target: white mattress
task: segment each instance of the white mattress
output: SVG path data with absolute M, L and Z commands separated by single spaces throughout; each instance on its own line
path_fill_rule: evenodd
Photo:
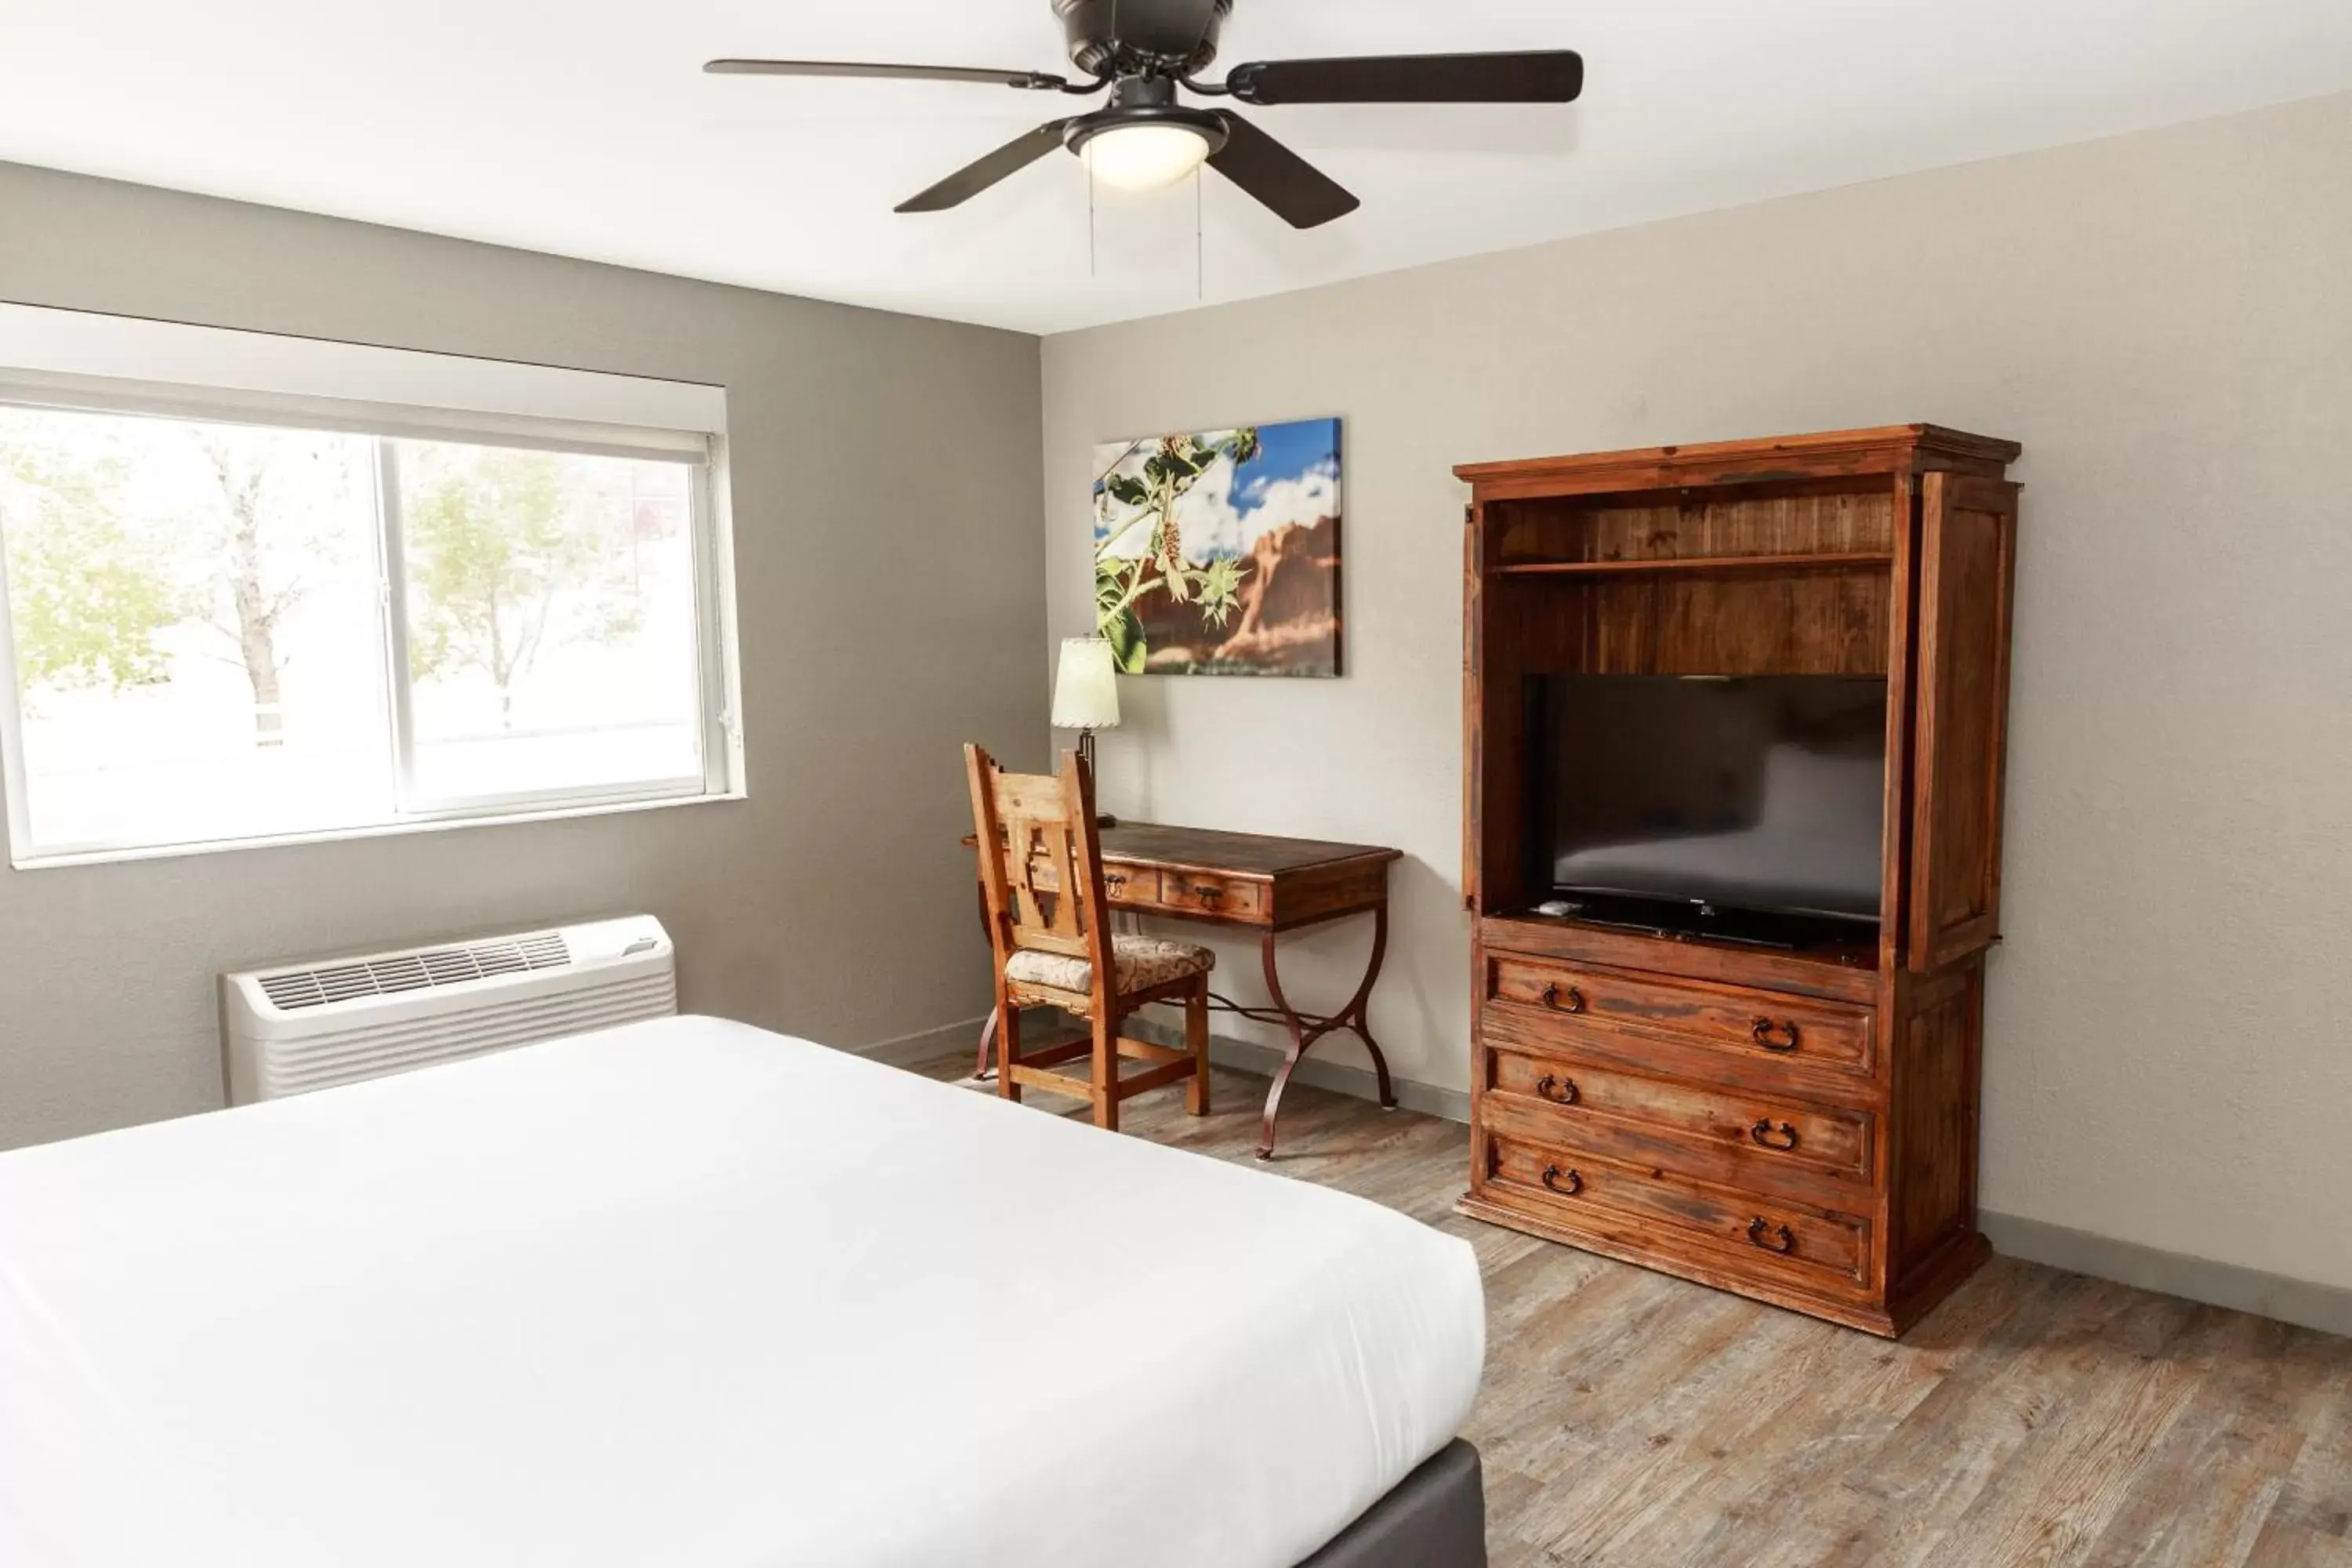
M 1482 1291 L 1469 1247 L 1367 1201 L 1090 1129 L 740 1024 L 677 1017 L 292 1100 L 0 1155 L 0 1562 L 13 1564 L 516 1565 L 1097 1564 L 1286 1568 L 1311 1552 L 1456 1433 L 1483 1364 Z

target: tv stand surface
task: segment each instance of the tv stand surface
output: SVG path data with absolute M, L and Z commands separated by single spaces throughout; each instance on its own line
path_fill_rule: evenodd
M 1475 915 L 1471 1182 L 1461 1212 L 1882 1334 L 1898 1334 L 1965 1279 L 1988 1251 L 1975 1222 L 1984 954 L 1997 938 L 2000 811 L 2017 489 L 2003 478 L 2016 445 L 1925 425 L 1471 467 L 1465 569 L 1465 894 Z M 1888 686 L 1881 922 L 1852 937 L 1787 949 L 1536 911 L 1553 889 L 1528 885 L 1523 682 L 1531 674 L 1883 676 Z
M 1522 913 L 1533 918 L 1562 919 L 1609 929 L 1636 931 L 1669 940 L 1715 941 L 1738 947 L 1791 952 L 1859 951 L 1874 952 L 1878 935 L 1875 922 L 1774 915 L 1742 910 L 1721 910 L 1706 905 L 1693 907 L 1656 900 L 1599 895 L 1559 896 Z
M 1764 947 L 1708 936 L 1659 932 L 1616 924 L 1528 911 L 1509 911 L 1477 922 L 1479 941 L 1491 947 L 1570 958 L 1625 969 L 1701 979 L 1753 981 L 1767 987 L 1864 1001 L 1875 998 L 1879 989 L 1875 946 L 1864 943 L 1791 949 Z

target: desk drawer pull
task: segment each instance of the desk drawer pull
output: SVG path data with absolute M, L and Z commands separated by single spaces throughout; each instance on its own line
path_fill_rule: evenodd
M 1542 1184 L 1549 1191 L 1563 1195 L 1575 1196 L 1581 1193 L 1584 1184 L 1580 1173 L 1572 1169 L 1564 1170 L 1557 1165 L 1548 1165 L 1542 1173 L 1540 1178 Z
M 1215 884 L 1197 884 L 1191 890 L 1203 904 L 1213 906 L 1222 902 L 1224 896 L 1224 889 Z
M 1573 1079 L 1547 1074 L 1538 1079 L 1534 1089 L 1538 1096 L 1558 1104 L 1568 1106 L 1575 1105 L 1580 1098 L 1580 1090 Z
M 1106 871 L 1102 877 L 1108 889 L 1120 889 L 1125 887 L 1129 879 L 1125 872 Z
M 1581 991 L 1572 984 L 1564 989 L 1556 983 L 1548 983 L 1543 988 L 1540 996 L 1541 1004 L 1548 1008 L 1575 1015 L 1584 1013 L 1588 1004 Z
M 1747 1236 L 1751 1244 L 1776 1254 L 1785 1255 L 1794 1250 L 1797 1237 L 1785 1223 L 1773 1227 L 1762 1215 L 1752 1218 L 1747 1228 Z
M 1776 1023 L 1766 1016 L 1754 1019 L 1750 1033 L 1755 1042 L 1765 1048 L 1782 1053 L 1792 1052 L 1799 1048 L 1801 1035 L 1799 1025 L 1793 1021 Z
M 1761 1147 L 1780 1152 L 1794 1152 L 1800 1142 L 1799 1133 L 1792 1124 L 1784 1121 L 1775 1125 L 1768 1118 L 1758 1121 L 1749 1130 L 1751 1139 Z

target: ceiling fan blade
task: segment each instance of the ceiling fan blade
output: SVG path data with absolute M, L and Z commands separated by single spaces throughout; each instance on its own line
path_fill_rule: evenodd
M 981 158 L 893 209 L 901 214 L 939 211 L 952 208 L 1064 145 L 1064 132 L 1070 121 L 1065 120 L 1046 123 Z
M 703 68 L 706 73 L 882 79 L 913 79 L 991 84 L 1035 90 L 1065 90 L 1070 85 L 1065 78 L 1044 72 L 877 63 L 739 58 L 720 58 L 708 61 Z
M 1567 103 L 1581 94 L 1584 64 L 1578 52 L 1558 51 L 1346 58 L 1246 63 L 1229 71 L 1225 85 L 1236 100 L 1257 105 L 1318 103 L 1440 103 L 1444 102 Z
M 1223 146 L 1207 159 L 1210 165 L 1297 228 L 1315 227 L 1355 211 L 1360 200 L 1244 117 L 1221 110 L 1217 113 L 1229 133 Z

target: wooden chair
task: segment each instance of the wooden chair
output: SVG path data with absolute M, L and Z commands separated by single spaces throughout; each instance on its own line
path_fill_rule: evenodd
M 1187 1111 L 1199 1117 L 1210 1111 L 1207 1026 L 1208 980 L 1214 954 L 1190 944 L 1113 932 L 1102 875 L 1090 772 L 1075 752 L 1065 752 L 1059 775 L 1007 774 L 977 745 L 965 748 L 996 980 L 998 1087 L 1001 1096 L 1019 1102 L 1024 1087 L 1089 1100 L 1096 1126 L 1116 1131 L 1120 1102 L 1163 1085 L 1187 1079 Z M 1024 1005 L 1050 1005 L 1088 1022 L 1090 1037 L 1023 1053 L 1020 1019 Z M 1185 1010 L 1185 1049 L 1176 1049 L 1121 1036 L 1121 1025 L 1138 1007 L 1157 1002 L 1181 1002 Z M 1091 1057 L 1090 1079 L 1049 1070 L 1055 1065 Z M 1120 1078 L 1122 1057 L 1150 1062 L 1146 1071 Z

